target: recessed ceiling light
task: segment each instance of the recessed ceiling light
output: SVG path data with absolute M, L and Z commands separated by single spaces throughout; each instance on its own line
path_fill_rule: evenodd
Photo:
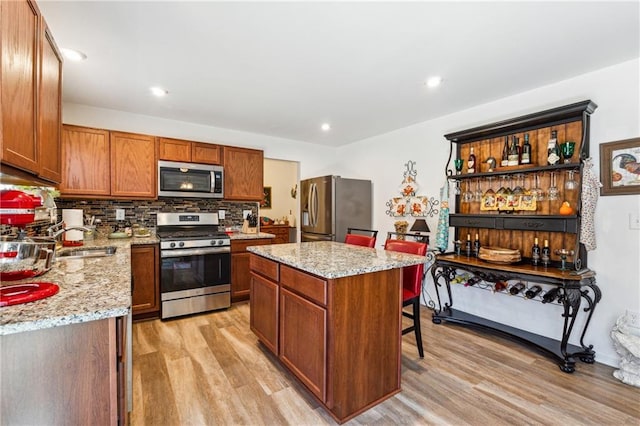
M 331 128 L 330 124 L 328 123 L 324 123 L 321 125 L 321 129 L 326 132 L 330 130 Z
M 87 59 L 87 55 L 77 50 L 68 48 L 63 48 L 59 49 L 61 50 L 65 58 L 71 61 L 78 62 L 83 61 Z
M 434 76 L 427 79 L 426 82 L 427 87 L 432 88 L 434 88 L 440 85 L 442 81 L 442 78 L 439 76 Z
M 150 90 L 152 94 L 158 97 L 162 97 L 167 95 L 169 93 L 166 89 L 159 87 L 155 86 L 157 87 L 151 87 Z

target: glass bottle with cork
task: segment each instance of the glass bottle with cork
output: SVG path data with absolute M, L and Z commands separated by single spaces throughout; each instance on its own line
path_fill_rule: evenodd
M 523 164 L 531 164 L 531 146 L 529 140 L 529 134 L 525 132 L 524 136 L 524 140 L 522 148 L 521 158 L 520 163 Z
M 467 173 L 475 173 L 476 171 L 476 157 L 474 153 L 474 149 L 475 148 L 471 147 L 470 152 L 467 163 Z
M 478 257 L 480 248 L 479 234 L 477 233 L 475 233 L 475 238 L 473 244 L 473 255 L 474 257 Z
M 517 136 L 512 136 L 512 143 L 509 149 L 508 156 L 508 161 L 507 165 L 510 166 L 517 166 L 519 163 L 518 140 Z
M 508 166 L 509 145 L 509 137 L 505 135 L 504 143 L 500 165 L 503 167 Z
M 472 251 L 472 245 L 471 238 L 470 234 L 467 234 L 467 238 L 465 244 L 465 253 L 467 257 L 471 257 Z
M 541 250 L 539 244 L 537 236 L 535 239 L 534 237 L 534 243 L 532 247 L 532 257 L 531 259 L 532 265 L 537 266 L 540 264 L 541 256 Z
M 560 159 L 560 153 L 557 141 L 557 131 L 553 130 L 551 133 L 551 138 L 549 139 L 547 153 L 547 165 L 555 165 L 559 163 Z
M 550 257 L 551 251 L 549 247 L 549 243 L 547 239 L 544 240 L 544 245 L 541 251 L 541 261 L 542 265 L 546 267 L 549 266 L 550 262 Z

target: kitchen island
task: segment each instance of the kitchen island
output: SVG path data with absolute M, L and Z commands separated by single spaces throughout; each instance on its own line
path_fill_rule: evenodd
M 402 267 L 419 264 L 426 261 L 425 257 L 333 242 L 307 242 L 303 243 L 255 246 L 246 248 L 251 253 L 250 264 L 251 273 L 250 322 L 252 330 L 263 344 L 298 378 L 338 422 L 345 422 L 399 392 L 401 387 L 401 341 Z
M 2 282 L 2 287 L 25 282 L 51 282 L 60 286 L 57 294 L 37 301 L 0 308 L 1 394 L 2 424 L 124 424 L 126 420 L 126 399 L 127 364 L 130 351 L 128 334 L 131 303 L 131 245 L 148 244 L 158 243 L 154 237 L 145 239 L 103 240 L 86 241 L 83 247 L 116 246 L 116 252 L 113 256 L 60 260 L 55 261 L 51 270 L 39 277 L 20 281 Z

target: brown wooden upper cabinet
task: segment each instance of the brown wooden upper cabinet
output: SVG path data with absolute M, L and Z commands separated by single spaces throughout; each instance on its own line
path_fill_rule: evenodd
M 109 131 L 68 125 L 63 125 L 62 161 L 64 166 L 60 188 L 62 196 L 92 196 L 100 198 L 134 198 L 139 199 L 156 198 L 157 162 L 156 157 L 155 140 L 153 136 Z
M 2 145 L 0 152 L 2 163 L 52 182 L 60 182 L 60 146 L 62 59 L 51 34 L 43 19 L 35 2 L 30 0 L 0 2 L 0 39 L 2 55 L 0 81 L 2 128 Z
M 63 125 L 62 158 L 63 163 L 62 178 L 59 188 L 62 195 L 71 196 L 86 195 L 102 197 L 108 197 L 110 193 L 110 148 L 109 131 L 82 127 L 67 125 Z
M 155 145 L 155 138 L 151 136 L 138 134 L 115 132 L 110 132 L 110 140 L 111 146 L 110 150 L 111 184 L 111 196 L 118 198 L 156 198 L 157 192 L 157 165 Z
M 158 154 L 159 160 L 163 160 L 183 162 L 188 162 L 217 165 L 221 164 L 221 148 L 219 145 L 166 138 L 158 138 Z
M 251 149 L 223 146 L 223 153 L 224 163 L 224 199 L 233 200 L 262 201 L 263 196 L 263 151 Z

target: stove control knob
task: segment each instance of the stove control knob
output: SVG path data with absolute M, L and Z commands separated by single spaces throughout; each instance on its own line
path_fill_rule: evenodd
M 183 242 L 179 242 L 179 247 L 184 247 L 185 243 Z
M 177 245 L 173 242 L 172 242 L 169 244 L 170 248 L 173 248 Z
M 211 246 L 215 246 L 216 244 L 216 240 L 211 240 L 210 243 Z

